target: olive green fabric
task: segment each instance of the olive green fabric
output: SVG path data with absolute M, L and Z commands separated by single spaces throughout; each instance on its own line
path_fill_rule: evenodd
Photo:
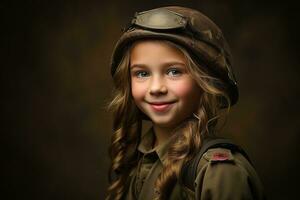
M 169 199 L 172 200 L 195 200 L 228 200 L 255 199 L 257 200 L 264 199 L 262 185 L 254 169 L 248 161 L 239 153 L 232 153 L 230 150 L 221 148 L 215 148 L 207 151 L 200 160 L 197 172 L 197 177 L 195 181 L 195 192 L 190 190 L 177 182 L 174 188 Z M 162 144 L 154 148 L 153 147 L 155 135 L 152 128 L 143 135 L 141 142 L 138 147 L 138 150 L 141 154 L 138 166 L 131 171 L 127 188 L 126 200 L 151 200 L 155 198 L 154 184 L 158 176 L 162 171 L 167 153 L 168 148 L 171 144 L 172 138 L 170 138 Z M 227 155 L 226 159 L 216 159 L 213 155 Z

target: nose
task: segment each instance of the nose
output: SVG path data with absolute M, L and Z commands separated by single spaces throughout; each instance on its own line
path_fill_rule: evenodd
M 157 95 L 162 95 L 167 93 L 167 88 L 164 80 L 163 77 L 159 76 L 154 76 L 151 82 L 150 89 L 150 94 L 152 95 L 159 96 Z

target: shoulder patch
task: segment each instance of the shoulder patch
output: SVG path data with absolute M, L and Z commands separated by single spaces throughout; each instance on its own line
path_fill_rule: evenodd
M 203 156 L 206 160 L 213 163 L 218 162 L 224 162 L 233 161 L 234 159 L 233 154 L 232 156 L 231 150 L 223 148 L 212 148 L 214 149 L 209 149 Z

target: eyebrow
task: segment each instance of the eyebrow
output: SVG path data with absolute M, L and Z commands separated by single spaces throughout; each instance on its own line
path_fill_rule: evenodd
M 182 62 L 179 62 L 176 61 L 172 62 L 167 62 L 160 65 L 160 66 L 165 67 L 167 67 L 171 65 L 181 65 L 186 66 L 186 64 Z M 149 66 L 145 64 L 141 64 L 137 63 L 138 64 L 134 64 L 130 66 L 130 70 L 131 69 L 139 67 L 144 68 L 148 68 Z

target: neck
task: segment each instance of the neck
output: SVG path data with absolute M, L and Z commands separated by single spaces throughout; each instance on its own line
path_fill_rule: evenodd
M 162 127 L 157 125 L 153 125 L 154 132 L 156 137 L 154 147 L 155 147 L 160 144 L 164 143 L 167 139 L 171 137 L 173 133 L 173 128 L 166 127 Z

